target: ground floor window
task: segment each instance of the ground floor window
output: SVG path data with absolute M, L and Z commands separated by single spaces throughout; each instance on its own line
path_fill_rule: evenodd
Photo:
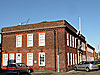
M 69 67 L 69 53 L 67 53 L 67 63 Z
M 3 54 L 3 66 L 7 66 L 8 64 L 8 54 Z
M 39 52 L 39 66 L 45 66 L 45 52 Z
M 75 64 L 74 61 L 74 52 L 73 55 L 73 66 Z
M 70 53 L 70 62 L 72 66 L 72 53 Z
M 14 53 L 10 53 L 9 56 L 9 64 L 14 63 Z
M 33 53 L 27 53 L 27 66 L 33 66 Z
M 77 64 L 77 54 L 75 54 L 75 64 Z
M 16 53 L 16 63 L 22 63 L 22 53 Z

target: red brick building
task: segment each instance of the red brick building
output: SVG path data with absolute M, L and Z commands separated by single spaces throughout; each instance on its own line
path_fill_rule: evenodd
M 8 63 L 14 63 L 12 62 L 19 63 L 23 63 L 27 64 L 27 65 L 32 67 L 35 71 L 57 71 L 58 67 L 60 71 L 61 72 L 71 70 L 74 64 L 77 64 L 79 61 L 86 60 L 86 41 L 84 36 L 80 34 L 77 34 L 77 30 L 66 21 L 64 20 L 60 20 L 62 21 L 58 21 L 46 22 L 46 21 L 35 24 L 24 25 L 20 25 L 11 27 L 8 27 L 2 28 L 2 69 L 5 69 Z M 57 59 L 57 55 L 59 55 L 59 66 L 57 60 Z

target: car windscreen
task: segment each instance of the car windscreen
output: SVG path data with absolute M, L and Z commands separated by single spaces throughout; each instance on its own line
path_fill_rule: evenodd
M 16 65 L 14 64 L 9 64 L 8 67 L 16 67 Z
M 25 64 L 16 64 L 20 67 L 27 67 L 27 65 Z
M 96 61 L 97 64 L 100 64 L 100 61 Z

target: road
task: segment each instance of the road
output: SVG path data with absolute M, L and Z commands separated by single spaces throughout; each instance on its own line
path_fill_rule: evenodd
M 84 72 L 86 71 L 73 71 L 75 70 L 68 72 L 56 73 L 58 72 L 54 73 L 49 73 L 37 72 L 33 72 L 30 74 L 26 73 L 20 74 L 23 75 L 100 75 L 100 70 L 96 71 Z M 2 72 L 4 73 L 0 73 L 0 75 L 6 75 L 6 73 Z M 12 75 L 13 75 L 13 74 L 12 73 Z M 15 74 L 14 73 L 14 75 L 15 75 Z

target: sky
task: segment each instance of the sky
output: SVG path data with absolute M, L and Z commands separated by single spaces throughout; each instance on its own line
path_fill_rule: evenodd
M 39 23 L 37 22 L 46 21 L 50 21 L 65 20 L 71 24 L 74 27 L 78 30 L 79 28 L 79 15 L 81 18 L 81 26 L 82 24 L 81 32 L 86 38 L 87 42 L 94 47 L 95 47 L 97 53 L 98 49 L 98 44 L 100 44 L 100 39 L 99 41 L 100 35 L 99 36 L 100 28 L 100 0 L 0 0 L 0 29 L 4 27 L 16 26 L 17 25 L 21 22 L 26 22 L 29 17 L 29 21 L 28 24 Z

